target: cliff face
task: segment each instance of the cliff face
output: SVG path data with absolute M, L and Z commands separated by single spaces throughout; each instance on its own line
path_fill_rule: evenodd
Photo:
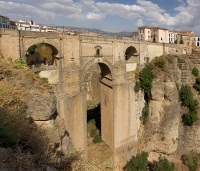
M 169 63 L 168 70 L 159 74 L 152 82 L 151 99 L 149 103 L 149 114 L 147 123 L 145 125 L 141 125 L 139 132 L 139 149 L 142 151 L 147 151 L 151 153 L 159 153 L 164 154 L 170 156 L 175 155 L 180 156 L 189 152 L 194 151 L 200 153 L 200 139 L 199 135 L 200 131 L 200 120 L 196 121 L 193 126 L 189 127 L 183 125 L 182 120 L 182 116 L 185 112 L 189 112 L 187 108 L 182 106 L 179 98 L 179 94 L 177 89 L 177 85 L 189 85 L 191 88 L 196 79 L 192 74 L 192 69 L 196 66 L 199 70 L 199 59 L 193 56 L 183 56 L 174 59 L 173 63 Z M 200 102 L 199 94 L 192 88 L 194 99 L 196 99 Z M 198 119 L 199 117 L 199 110 L 198 112 Z

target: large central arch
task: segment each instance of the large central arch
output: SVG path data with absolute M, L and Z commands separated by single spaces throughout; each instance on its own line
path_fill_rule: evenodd
M 99 76 L 100 90 L 99 95 L 100 93 L 101 119 L 101 135 L 102 139 L 111 149 L 112 151 L 114 148 L 114 123 L 113 118 L 114 120 L 113 111 L 113 98 L 112 75 L 111 70 L 105 63 L 101 62 L 96 62 L 98 63 L 92 62 L 90 62 L 85 68 L 85 72 L 84 72 L 86 75 L 87 70 L 91 67 L 96 64 L 98 64 L 100 71 L 101 72 Z M 86 101 L 86 96 L 85 99 Z

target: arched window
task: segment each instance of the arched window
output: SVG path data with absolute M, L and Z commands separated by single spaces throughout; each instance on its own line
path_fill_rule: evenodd
M 103 56 L 102 51 L 102 47 L 98 45 L 98 46 L 93 47 L 95 48 L 94 56 L 98 57 L 102 57 Z
M 100 54 L 100 49 L 97 49 L 96 52 L 96 56 L 99 56 Z

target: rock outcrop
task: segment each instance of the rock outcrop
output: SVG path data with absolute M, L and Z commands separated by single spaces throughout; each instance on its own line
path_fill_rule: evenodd
M 200 99 L 198 93 L 192 87 L 195 81 L 195 78 L 192 74 L 192 70 L 195 66 L 199 69 L 199 64 L 194 63 L 192 59 L 186 56 L 182 56 L 174 59 L 174 62 L 170 64 L 168 70 L 165 72 L 161 73 L 153 80 L 151 94 L 151 98 L 149 104 L 149 114 L 147 123 L 145 125 L 141 125 L 139 132 L 139 142 L 138 146 L 140 151 L 148 151 L 150 154 L 150 158 L 156 158 L 155 154 L 160 154 L 167 155 L 169 159 L 173 156 L 177 156 L 175 158 L 180 160 L 180 157 L 184 154 L 189 153 L 193 151 L 200 153 L 200 120 L 196 121 L 193 126 L 189 127 L 183 125 L 182 116 L 185 112 L 189 112 L 187 108 L 182 106 L 179 98 L 179 94 L 177 88 L 181 88 L 181 85 L 189 85 L 192 89 L 193 94 L 195 99 L 197 99 L 200 103 Z M 200 114 L 198 111 L 198 118 L 200 118 Z M 158 159 L 159 155 L 157 155 Z

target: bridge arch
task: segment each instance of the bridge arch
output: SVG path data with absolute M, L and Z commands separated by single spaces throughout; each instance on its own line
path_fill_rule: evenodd
M 21 41 L 21 57 L 25 57 L 26 55 L 26 53 L 27 49 L 33 45 L 37 44 L 41 44 L 41 43 L 50 45 L 54 50 L 52 50 L 58 54 L 55 55 L 60 56 L 61 54 L 61 45 L 58 38 L 58 40 L 46 39 L 48 38 L 44 39 L 46 38 L 31 38 L 33 39 L 27 38 L 23 38 L 19 41 Z
M 42 63 L 52 65 L 57 65 L 56 57 L 58 54 L 59 53 L 57 48 L 50 44 L 46 43 L 39 43 L 37 44 L 33 44 L 27 49 L 26 50 L 26 60 L 28 65 L 35 64 L 40 64 Z
M 125 54 L 125 60 L 128 61 L 133 62 L 137 62 L 137 59 L 139 55 L 138 54 L 137 50 L 134 46 L 130 46 L 126 49 Z
M 85 79 L 83 79 L 86 74 L 86 73 L 90 67 L 94 65 L 94 64 L 98 64 L 101 69 L 101 73 L 102 71 L 101 75 L 102 77 L 106 77 L 105 76 L 111 79 L 114 79 L 112 78 L 113 76 L 112 72 L 113 74 L 112 64 L 108 61 L 105 59 L 101 58 L 99 59 L 93 59 L 89 61 L 84 65 L 82 74 L 83 74 L 81 78 L 83 83 L 84 80 Z
M 88 74 L 87 71 L 91 72 L 90 68 L 94 66 L 99 68 L 97 69 L 94 68 L 94 70 L 99 71 L 99 78 L 97 78 L 97 74 L 95 80 L 94 81 L 94 77 L 89 79 L 91 79 L 91 82 L 96 81 L 94 89 L 97 89 L 94 91 L 101 91 L 94 94 L 98 93 L 100 97 L 99 98 L 101 115 L 100 113 L 101 122 L 100 125 L 101 131 L 100 129 L 102 139 L 110 148 L 112 151 L 114 148 L 114 121 L 113 100 L 112 73 L 111 65 L 106 61 L 103 61 L 97 62 L 93 60 L 87 63 L 84 68 L 84 73 L 83 75 L 84 79 L 87 74 Z M 89 88 L 85 87 L 85 91 L 88 90 L 88 89 Z M 87 84 L 83 86 L 86 86 L 90 85 L 92 84 Z M 88 97 L 86 94 L 85 99 L 86 101 L 86 96 Z M 97 83 L 98 81 L 98 85 L 97 87 Z

